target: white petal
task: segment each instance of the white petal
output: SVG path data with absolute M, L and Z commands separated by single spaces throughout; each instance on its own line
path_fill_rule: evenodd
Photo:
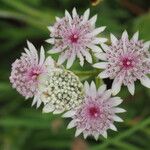
M 106 71 L 103 71 L 97 76 L 103 79 L 106 78 L 108 78 L 109 77 L 108 73 Z
M 88 133 L 83 133 L 84 139 L 86 139 L 88 135 Z
M 80 61 L 80 65 L 83 66 L 84 64 L 84 59 L 80 52 L 77 52 L 77 57 L 78 57 Z
M 84 12 L 83 17 L 84 21 L 87 21 L 89 19 L 90 9 L 88 9 Z
M 128 39 L 128 34 L 126 30 L 125 30 L 122 35 L 122 39 L 124 40 Z
M 93 41 L 90 42 L 93 44 L 100 44 L 101 42 L 101 38 L 97 38 L 99 37 L 95 38 L 94 37 Z
M 95 140 L 97 141 L 99 137 L 99 133 L 98 133 L 94 135 Z
M 37 104 L 36 108 L 39 108 L 42 102 L 41 99 L 37 99 Z
M 32 57 L 30 51 L 26 48 L 24 48 L 25 51 L 24 55 L 28 55 L 30 58 L 31 60 Z
M 107 88 L 105 84 L 101 85 L 98 89 L 98 93 L 99 95 L 103 94 L 106 89 Z
M 99 40 L 100 44 L 107 42 L 109 40 L 106 38 L 100 38 Z
M 97 15 L 95 15 L 88 21 L 90 21 L 92 26 L 96 26 L 95 25 L 97 19 Z
M 54 111 L 55 108 L 53 107 L 55 106 L 50 103 L 49 103 L 45 105 L 43 109 L 43 113 L 48 113 Z
M 54 48 L 50 50 L 47 52 L 50 54 L 52 54 L 58 53 L 64 50 L 59 48 Z
M 55 17 L 57 22 L 61 20 L 60 18 L 56 16 L 57 17 Z
M 104 92 L 102 96 L 102 100 L 106 100 L 110 98 L 112 93 L 111 90 L 108 90 Z
M 67 129 L 69 129 L 74 128 L 76 125 L 76 120 L 73 120 L 68 124 Z
M 135 90 L 135 86 L 134 83 L 130 83 L 132 84 L 128 84 L 127 87 L 129 91 L 131 94 L 132 95 L 134 95 Z
M 148 50 L 150 46 L 150 41 L 148 41 L 144 43 L 144 48 L 142 48 Z
M 117 106 L 121 104 L 123 100 L 119 97 L 113 97 L 109 99 L 108 103 L 112 104 L 111 105 L 111 107 Z
M 69 111 L 65 113 L 64 113 L 62 117 L 67 118 L 74 116 L 76 113 L 76 111 L 71 110 Z
M 116 125 L 110 124 L 110 129 L 114 131 L 117 131 L 117 128 L 114 126 Z
M 40 54 L 40 58 L 39 63 L 40 66 L 43 65 L 43 64 L 45 60 L 45 52 L 43 46 L 41 46 Z
M 34 96 L 32 104 L 32 106 L 34 106 L 38 100 L 39 99 L 35 96 Z
M 51 39 L 47 39 L 46 42 L 50 44 L 54 44 L 55 40 L 54 38 L 49 38 Z
M 85 129 L 77 129 L 75 135 L 75 137 L 79 136 L 84 130 Z
M 96 86 L 94 82 L 92 81 L 90 88 L 90 93 L 94 99 L 95 96 L 96 98 Z
M 93 67 L 101 69 L 105 69 L 107 67 L 108 63 L 106 62 L 99 62 L 101 63 L 97 63 L 93 65 Z
M 86 94 L 89 94 L 89 87 L 90 87 L 88 82 L 86 80 L 84 83 L 84 89 Z
M 116 44 L 118 40 L 113 34 L 110 34 L 111 41 L 113 45 L 117 45 Z
M 64 62 L 67 58 L 67 53 L 63 53 L 59 56 L 58 60 L 57 64 L 58 62 L 58 65 L 61 65 L 63 62 L 64 64 Z
M 113 108 L 113 111 L 116 113 L 121 113 L 126 112 L 126 110 L 122 108 L 116 107 L 117 108 Z
M 72 19 L 71 16 L 67 10 L 65 10 L 65 15 L 69 20 L 70 26 L 71 24 Z
M 76 9 L 77 8 L 73 8 L 72 14 L 73 18 L 77 16 L 78 15 Z
M 101 60 L 105 60 L 103 61 L 107 60 L 107 58 L 106 53 L 95 53 L 95 57 L 96 57 Z
M 104 131 L 102 134 L 104 138 L 107 138 L 107 131 Z
M 115 115 L 114 114 L 113 119 L 114 121 L 119 122 L 123 122 L 123 120 L 119 117 Z
M 39 74 L 38 81 L 39 85 L 38 86 L 45 84 L 45 82 L 46 82 L 48 78 L 48 74 L 41 74 L 40 76 Z
M 50 26 L 48 26 L 48 30 L 51 32 L 55 31 L 54 30 L 54 27 Z
M 75 60 L 76 56 L 75 53 L 72 52 L 71 57 L 69 57 L 67 63 L 66 68 L 69 69 L 72 65 Z
M 101 52 L 102 52 L 102 49 L 99 47 L 95 45 L 91 44 L 86 47 L 90 48 L 93 52 L 98 52 L 96 53 Z
M 145 75 L 144 77 L 140 79 L 142 85 L 148 88 L 150 88 L 150 78 Z
M 62 110 L 55 110 L 54 109 L 53 114 L 59 114 L 64 112 L 63 108 Z
M 139 31 L 138 31 L 133 35 L 132 40 L 134 40 L 136 43 L 138 41 L 139 35 Z
M 110 51 L 110 47 L 103 43 L 102 42 L 101 47 L 102 47 L 104 51 Z
M 112 94 L 114 95 L 118 94 L 121 89 L 121 87 L 124 76 L 121 76 L 121 74 L 118 78 L 118 75 L 114 80 L 112 84 Z
M 115 95 L 116 95 L 120 92 L 122 83 L 118 82 L 113 82 L 112 87 L 112 94 Z
M 84 50 L 82 51 L 81 51 L 83 55 L 84 55 L 86 60 L 90 63 L 92 63 L 92 59 L 91 55 L 88 51 Z
M 30 51 L 30 53 L 32 57 L 32 59 L 35 58 L 34 62 L 35 60 L 37 64 L 38 62 L 38 56 L 37 51 L 35 47 L 31 42 L 27 41 L 27 44 Z
M 102 27 L 101 27 L 94 29 L 90 34 L 89 32 L 88 36 L 95 36 L 104 31 L 106 27 L 104 26 Z
M 48 56 L 45 61 L 45 65 L 48 71 L 51 71 L 52 67 L 53 69 L 55 67 L 55 63 L 51 56 Z M 49 68 L 50 70 L 48 70 Z M 51 68 L 51 69 L 50 69 L 50 68 Z

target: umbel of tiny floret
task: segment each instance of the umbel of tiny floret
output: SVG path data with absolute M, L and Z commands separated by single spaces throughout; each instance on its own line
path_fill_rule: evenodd
M 126 86 L 131 94 L 134 95 L 135 88 L 135 84 L 133 83 L 137 80 L 140 80 L 141 84 L 145 86 L 146 87 L 150 88 L 150 80 L 147 75 L 150 73 L 150 54 L 148 50 L 150 45 L 150 42 L 145 42 L 141 40 L 138 40 L 138 36 L 139 34 L 137 31 L 129 41 L 128 35 L 126 31 L 124 31 L 122 35 L 121 39 L 117 39 L 114 35 L 111 34 L 111 45 L 109 46 L 102 44 L 102 45 L 104 52 L 101 53 L 97 53 L 95 56 L 99 58 L 100 60 L 104 60 L 106 62 L 101 62 L 94 64 L 94 67 L 102 69 L 104 69 L 104 71 L 99 74 L 100 79 L 101 78 L 107 78 L 114 79 L 112 86 L 112 91 L 115 96 L 120 91 L 121 87 L 122 84 Z
M 116 113 L 120 113 L 125 112 L 125 110 L 121 108 L 117 107 L 122 101 L 122 99 L 118 97 L 111 97 L 111 90 L 106 90 L 106 85 L 105 85 L 100 86 L 98 90 L 96 90 L 96 87 L 94 82 L 93 81 L 90 86 L 86 81 L 84 85 L 84 90 L 85 94 L 84 96 L 84 100 L 80 107 L 74 110 L 69 111 L 64 114 L 63 117 L 69 117 L 73 120 L 69 123 L 68 127 L 69 129 L 75 127 L 76 127 L 76 131 L 75 136 L 79 136 L 82 132 L 85 139 L 88 136 L 93 136 L 97 140 L 99 137 L 99 135 L 103 135 L 106 139 L 107 137 L 107 130 L 110 129 L 117 131 L 117 130 L 114 124 L 115 121 L 120 122 L 124 121 L 121 118 L 116 115 Z
M 28 42 L 27 41 L 28 48 L 25 48 L 25 52 L 23 52 L 20 58 L 15 61 L 12 65 L 12 69 L 10 78 L 10 82 L 12 83 L 13 88 L 14 88 L 23 96 L 27 99 L 30 98 L 34 97 L 33 103 L 32 105 L 36 104 L 37 102 L 37 107 L 39 107 L 41 103 L 40 99 L 38 97 L 38 88 L 37 90 L 38 84 L 38 79 L 39 75 L 44 74 L 51 70 L 53 67 L 54 69 L 54 63 L 52 59 L 50 57 L 46 58 L 45 59 L 45 54 L 44 49 L 45 48 L 41 47 L 40 56 L 38 56 L 38 53 L 36 49 L 32 43 Z
M 50 54 L 55 53 L 61 53 L 58 60 L 58 64 L 64 63 L 67 59 L 67 63 L 66 67 L 69 68 L 71 67 L 76 58 L 77 56 L 80 60 L 80 64 L 82 67 L 84 63 L 84 59 L 90 63 L 92 63 L 92 58 L 89 50 L 96 52 L 101 51 L 100 47 L 96 45 L 103 43 L 107 41 L 107 39 L 105 38 L 98 37 L 98 34 L 104 31 L 105 27 L 103 27 L 95 28 L 95 23 L 97 19 L 97 15 L 96 15 L 90 19 L 89 20 L 90 11 L 88 8 L 82 16 L 78 15 L 75 8 L 74 8 L 71 16 L 68 11 L 65 12 L 65 16 L 62 18 L 56 18 L 56 23 L 52 26 L 47 27 L 50 31 L 50 37 L 52 37 L 46 41 L 54 46 L 52 48 L 49 52 Z
M 82 103 L 83 99 L 83 86 L 79 79 L 75 74 L 70 71 L 63 69 L 59 69 L 57 70 L 52 72 L 46 75 L 40 76 L 40 81 L 39 88 L 41 95 L 40 93 L 40 98 L 41 100 L 44 104 L 43 112 L 46 113 L 52 112 L 56 114 L 57 113 L 61 113 L 64 111 L 74 109 L 80 105 Z

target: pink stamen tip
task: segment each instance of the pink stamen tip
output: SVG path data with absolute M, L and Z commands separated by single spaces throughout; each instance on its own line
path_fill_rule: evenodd
M 124 58 L 122 61 L 122 63 L 123 67 L 128 68 L 133 67 L 132 60 L 127 58 Z
M 72 34 L 70 37 L 71 42 L 73 43 L 77 43 L 78 39 L 78 36 L 76 34 Z
M 97 117 L 98 116 L 100 112 L 98 108 L 94 107 L 90 107 L 92 108 L 89 108 L 89 115 L 92 117 Z

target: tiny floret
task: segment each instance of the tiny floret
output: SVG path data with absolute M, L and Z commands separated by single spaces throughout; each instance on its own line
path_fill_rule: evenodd
M 121 39 L 117 39 L 114 35 L 111 34 L 111 46 L 107 46 L 106 44 L 102 44 L 102 46 L 104 50 L 105 51 L 101 53 L 97 53 L 96 55 L 100 60 L 104 60 L 106 62 L 100 62 L 96 64 L 94 64 L 94 67 L 102 69 L 104 69 L 104 71 L 99 74 L 100 79 L 101 78 L 107 78 L 114 79 L 112 86 L 112 91 L 114 95 L 118 94 L 121 88 L 122 84 L 126 86 L 131 94 L 134 95 L 135 89 L 135 83 L 133 83 L 137 80 L 140 80 L 141 84 L 145 86 L 146 87 L 150 88 L 150 80 L 147 75 L 150 74 L 150 54 L 148 50 L 150 45 L 150 42 L 145 42 L 141 40 L 138 40 L 138 33 L 137 31 L 129 41 L 128 35 L 126 31 L 123 32 Z
M 62 113 L 62 112 L 67 110 L 74 109 L 80 105 L 82 103 L 83 99 L 83 86 L 78 77 L 70 71 L 62 69 L 58 69 L 58 70 L 52 72 L 45 76 L 40 76 L 40 83 L 41 81 L 39 88 L 41 95 L 40 93 L 40 97 L 42 101 L 44 104 L 43 112 L 47 113 L 52 112 L 56 114 L 57 113 Z
M 80 107 L 75 110 L 72 110 L 67 112 L 62 116 L 65 117 L 71 117 L 72 121 L 69 123 L 68 128 L 71 128 L 76 127 L 76 131 L 75 136 L 79 136 L 82 132 L 85 139 L 88 136 L 93 136 L 97 141 L 100 135 L 101 135 L 107 138 L 107 130 L 110 129 L 117 131 L 117 130 L 114 124 L 115 121 L 120 122 L 124 121 L 121 118 L 116 115 L 116 113 L 120 113 L 125 112 L 125 110 L 121 108 L 117 107 L 122 101 L 123 100 L 118 97 L 111 97 L 111 90 L 106 90 L 106 85 L 105 85 L 100 86 L 98 90 L 96 90 L 96 87 L 94 82 L 93 81 L 90 86 L 87 82 L 85 82 L 84 89 L 85 93 L 84 100 Z
M 92 58 L 89 50 L 91 49 L 93 52 L 97 52 L 101 51 L 100 47 L 97 45 L 107 41 L 107 39 L 105 38 L 98 37 L 98 34 L 104 31 L 106 27 L 103 27 L 95 28 L 95 23 L 97 19 L 97 15 L 96 15 L 90 19 L 89 20 L 90 11 L 88 8 L 82 16 L 78 15 L 75 8 L 74 8 L 71 16 L 67 10 L 65 13 L 65 17 L 61 18 L 56 18 L 56 22 L 54 26 L 50 26 L 47 28 L 51 31 L 50 36 L 51 38 L 47 40 L 47 42 L 53 45 L 54 45 L 50 51 L 48 52 L 51 53 L 61 53 L 61 54 L 58 59 L 58 64 L 64 63 L 66 59 L 67 61 L 67 68 L 70 68 L 77 57 L 78 57 L 80 61 L 80 65 L 83 66 L 84 62 L 84 58 L 85 59 L 90 63 L 92 63 Z

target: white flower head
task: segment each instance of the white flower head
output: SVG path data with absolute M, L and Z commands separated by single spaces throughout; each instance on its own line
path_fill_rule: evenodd
M 10 78 L 10 82 L 12 83 L 13 88 L 14 88 L 23 96 L 27 99 L 30 98 L 34 97 L 34 99 L 32 105 L 36 104 L 37 102 L 37 107 L 39 107 L 41 103 L 40 99 L 38 99 L 38 89 L 37 91 L 38 79 L 39 75 L 47 73 L 49 71 L 53 70 L 54 66 L 54 62 L 52 58 L 51 57 L 45 58 L 45 54 L 44 49 L 45 48 L 41 47 L 40 56 L 38 56 L 38 53 L 36 49 L 33 44 L 28 41 L 27 42 L 28 48 L 25 48 L 25 52 L 23 53 L 22 54 L 20 58 L 15 61 L 12 65 L 12 69 Z
M 148 42 L 143 42 L 142 40 L 138 40 L 138 36 L 139 34 L 137 31 L 129 41 L 128 35 L 126 31 L 124 31 L 122 35 L 121 39 L 117 39 L 114 35 L 111 34 L 111 46 L 107 46 L 106 44 L 102 44 L 102 48 L 104 49 L 104 52 L 95 54 L 100 60 L 104 60 L 106 62 L 100 62 L 96 64 L 94 64 L 94 67 L 102 69 L 104 69 L 104 71 L 99 74 L 100 79 L 101 78 L 107 78 L 114 79 L 112 86 L 112 91 L 115 96 L 120 91 L 122 84 L 126 86 L 131 94 L 134 95 L 135 90 L 135 86 L 134 82 L 137 80 L 140 80 L 141 84 L 145 86 L 146 87 L 150 88 L 150 80 L 147 75 L 150 73 L 150 54 L 148 50 L 150 45 L 150 41 Z
M 51 112 L 56 113 L 62 113 L 62 112 L 67 110 L 74 109 L 80 105 L 82 103 L 83 99 L 83 86 L 78 77 L 70 71 L 62 69 L 57 69 L 59 70 L 54 71 L 49 74 L 45 76 L 45 75 L 40 77 L 40 81 L 41 81 L 39 85 L 40 97 L 42 101 L 44 104 L 43 112 L 47 113 Z
M 83 133 L 85 139 L 88 136 L 93 136 L 96 140 L 100 137 L 98 136 L 101 135 L 107 138 L 107 130 L 110 129 L 117 131 L 117 130 L 114 124 L 115 121 L 120 122 L 124 121 L 121 118 L 116 115 L 116 113 L 120 113 L 125 112 L 125 110 L 121 108 L 117 107 L 122 101 L 123 100 L 118 97 L 111 97 L 111 90 L 106 90 L 106 85 L 105 85 L 100 86 L 98 90 L 96 90 L 96 87 L 94 82 L 93 81 L 90 86 L 86 81 L 85 84 L 84 89 L 85 93 L 84 100 L 80 107 L 75 110 L 72 110 L 67 112 L 62 116 L 67 118 L 71 116 L 72 120 L 68 126 L 69 129 L 75 127 L 76 127 L 76 131 L 75 136 L 77 136 Z
M 80 61 L 80 65 L 83 66 L 84 62 L 84 58 L 85 59 L 90 63 L 92 63 L 92 59 L 91 55 L 89 51 L 90 49 L 94 52 L 98 52 L 101 51 L 100 47 L 97 45 L 107 41 L 107 39 L 105 38 L 98 37 L 98 34 L 104 31 L 105 27 L 103 27 L 95 28 L 95 23 L 97 19 L 97 15 L 96 15 L 90 19 L 89 20 L 90 11 L 88 8 L 81 17 L 78 15 L 75 8 L 74 8 L 71 16 L 67 10 L 65 13 L 65 17 L 61 18 L 56 18 L 56 22 L 53 26 L 49 26 L 48 28 L 51 32 L 50 36 L 51 38 L 47 40 L 47 42 L 54 45 L 50 51 L 48 52 L 51 53 L 61 53 L 58 60 L 58 64 L 64 63 L 66 59 L 67 61 L 67 68 L 70 68 L 77 57 L 78 57 Z

